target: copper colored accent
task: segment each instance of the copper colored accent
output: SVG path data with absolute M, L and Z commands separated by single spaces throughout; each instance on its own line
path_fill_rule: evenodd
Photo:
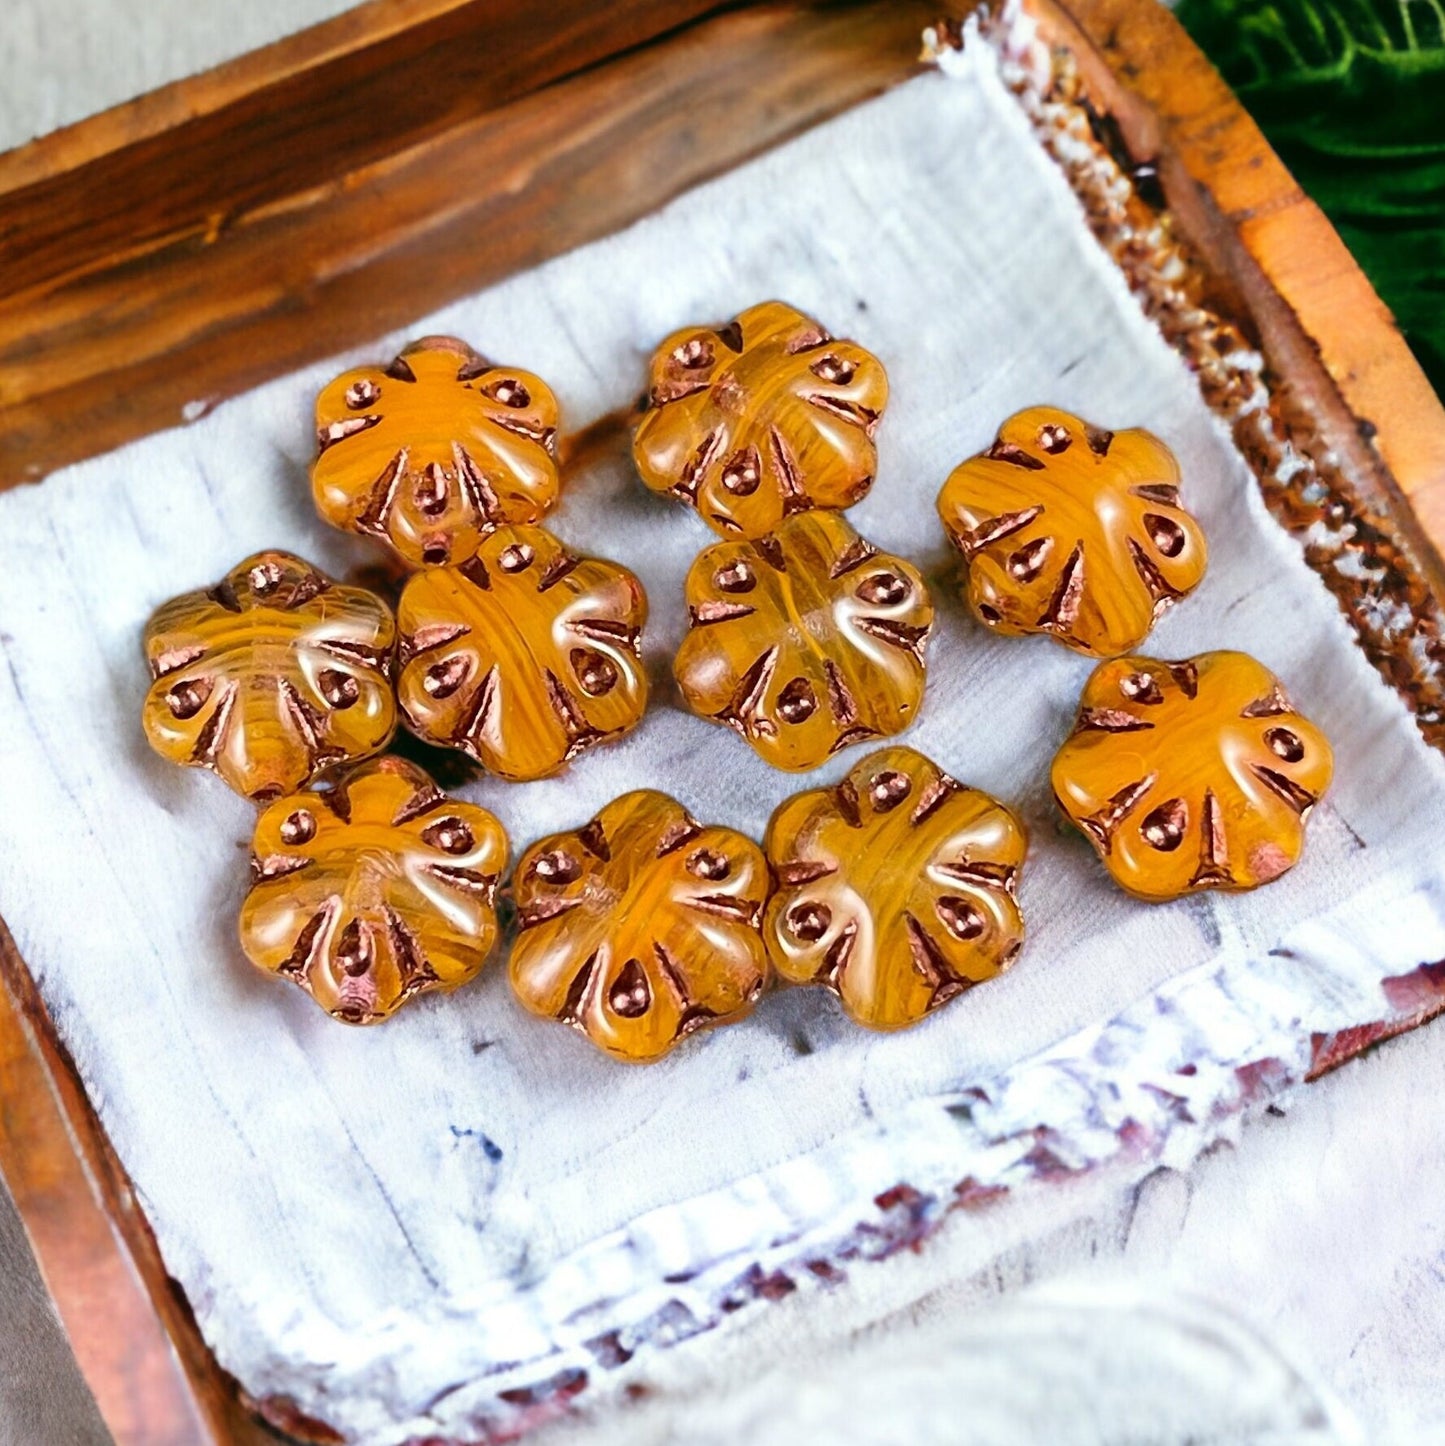
M 694 506 L 709 524 L 726 536 L 756 538 L 772 532 L 788 516 L 814 507 L 844 508 L 860 500 L 870 487 L 877 464 L 873 435 L 887 400 L 887 380 L 880 361 L 855 343 L 832 339 L 817 323 L 775 300 L 750 307 L 726 327 L 695 327 L 673 334 L 660 344 L 652 359 L 647 406 L 635 428 L 633 452 L 641 478 L 654 491 L 669 492 Z
M 535 551 L 528 543 L 518 543 L 507 547 L 499 554 L 498 561 L 503 571 L 510 573 L 522 571 L 529 567 L 535 559 Z
M 873 775 L 868 785 L 867 796 L 873 807 L 879 813 L 886 812 L 898 806 L 908 796 L 913 783 L 907 774 L 894 770 L 883 770 Z
M 855 595 L 862 601 L 872 606 L 890 607 L 898 605 L 907 599 L 912 587 L 907 579 L 897 574 L 882 572 L 865 579 L 855 590 Z
M 315 836 L 316 822 L 314 812 L 308 808 L 299 808 L 282 820 L 277 831 L 283 844 L 290 848 L 309 842 Z
M 570 660 L 578 681 L 584 693 L 591 697 L 601 697 L 617 685 L 620 675 L 616 665 L 607 657 L 592 649 L 578 648 L 571 651 Z
M 1204 793 L 1199 833 L 1198 866 L 1190 881 L 1190 888 L 1230 888 L 1235 882 L 1231 872 L 1220 804 L 1213 790 L 1207 788 Z M 1279 857 L 1281 852 L 1279 845 L 1270 840 L 1259 846 L 1272 857 Z M 1273 869 L 1271 877 L 1283 870 Z
M 831 923 L 831 910 L 825 905 L 805 902 L 794 906 L 787 913 L 783 921 L 784 928 L 795 938 L 805 943 L 815 943 L 826 934 Z
M 1073 440 L 1073 435 L 1066 425 L 1055 422 L 1049 422 L 1040 427 L 1038 437 L 1038 445 L 1051 455 L 1056 455 L 1068 449 Z
M 622 1019 L 634 1019 L 644 1014 L 651 1006 L 652 996 L 646 975 L 637 959 L 627 961 L 610 990 L 608 1001 L 609 1007 Z
M 1086 684 L 1075 729 L 1053 760 L 1052 783 L 1061 808 L 1089 837 L 1116 883 L 1139 898 L 1158 901 L 1205 889 L 1245 890 L 1266 883 L 1294 865 L 1303 849 L 1305 817 L 1331 781 L 1332 753 L 1322 733 L 1289 706 L 1276 679 L 1259 663 L 1243 653 L 1220 651 L 1172 664 L 1132 655 L 1100 664 Z
M 459 565 L 473 556 L 483 536 L 498 525 L 537 522 L 555 504 L 558 488 L 556 449 L 558 410 L 554 395 L 541 379 L 515 369 L 490 366 L 461 340 L 429 336 L 411 344 L 388 368 L 365 368 L 343 374 L 321 391 L 316 408 L 318 455 L 312 469 L 313 494 L 320 514 L 334 526 L 382 539 L 412 566 Z
M 1006 635 L 1046 632 L 1078 651 L 1110 657 L 1138 646 L 1160 612 L 1196 587 L 1205 572 L 1205 539 L 1193 519 L 1178 505 L 1178 466 L 1166 446 L 1141 428 L 1104 434 L 1068 412 L 1037 406 L 1008 419 L 990 449 L 955 468 L 938 496 L 938 509 L 947 534 L 966 559 L 968 604 L 984 624 Z
M 697 877 L 716 882 L 727 877 L 732 867 L 727 856 L 713 849 L 701 848 L 690 854 L 687 860 L 687 869 Z
M 1026 849 L 1026 830 L 1014 813 L 985 794 L 958 784 L 922 754 L 896 745 L 862 758 L 839 786 L 799 792 L 778 806 L 769 824 L 764 846 L 778 886 L 765 917 L 764 936 L 774 967 L 782 978 L 797 983 L 820 982 L 836 992 L 852 1019 L 872 1029 L 894 1029 L 913 1024 L 950 999 L 1006 968 L 1023 940 L 1024 926 L 1014 892 Z
M 1141 824 L 1141 833 L 1146 843 L 1162 851 L 1169 851 L 1181 846 L 1189 822 L 1187 806 L 1181 798 L 1173 798 L 1154 808 Z
M 692 711 L 735 728 L 772 766 L 797 772 L 815 767 L 837 750 L 866 738 L 894 735 L 911 723 L 921 702 L 925 678 L 923 654 L 934 614 L 922 575 L 905 560 L 876 552 L 835 512 L 812 511 L 788 519 L 767 539 L 714 544 L 695 559 L 685 587 L 692 625 L 674 660 L 674 673 Z
M 459 816 L 447 816 L 428 826 L 421 836 L 431 846 L 447 854 L 459 856 L 472 852 L 475 847 L 475 836 L 465 820 Z
M 950 539 L 966 558 L 971 558 L 980 551 L 1023 530 L 1043 512 L 1041 506 L 1033 505 L 1014 512 L 1003 513 L 986 519 L 964 531 L 950 534 Z
M 583 829 L 538 840 L 520 859 L 513 879 L 518 934 L 510 957 L 510 979 L 519 999 L 531 1012 L 569 1024 L 614 1058 L 634 1063 L 657 1059 L 688 1034 L 705 1025 L 730 1022 L 746 1015 L 767 984 L 769 969 L 759 930 L 769 883 L 767 863 L 757 845 L 730 829 L 698 824 L 673 798 L 645 789 L 617 798 Z
M 580 865 L 575 857 L 562 850 L 551 851 L 532 857 L 531 869 L 538 877 L 552 882 L 565 883 L 574 879 L 580 874 Z
M 812 684 L 807 678 L 799 677 L 787 684 L 778 696 L 777 709 L 780 718 L 784 723 L 797 724 L 806 721 L 816 709 L 818 700 Z
M 718 569 L 714 579 L 714 584 L 719 591 L 730 594 L 738 594 L 750 592 L 756 585 L 756 577 L 751 567 L 741 558 Z
M 1286 763 L 1298 763 L 1302 759 L 1304 751 L 1303 743 L 1297 734 L 1286 728 L 1277 727 L 1266 730 L 1265 741 L 1273 752 Z
M 335 1019 L 360 1024 L 382 1021 L 417 993 L 463 985 L 479 972 L 497 941 L 494 888 L 507 863 L 508 845 L 500 824 L 487 810 L 445 796 L 419 767 L 390 756 L 354 767 L 327 793 L 302 793 L 279 799 L 260 815 L 253 840 L 254 882 L 240 915 L 240 939 L 247 956 L 259 967 L 293 980 Z
M 1152 674 L 1141 672 L 1122 677 L 1119 685 L 1121 692 L 1126 699 L 1146 705 L 1153 705 L 1162 702 L 1162 694 Z
M 1115 833 L 1119 827 L 1139 806 L 1155 782 L 1155 775 L 1147 774 L 1142 777 L 1124 785 L 1108 797 L 1097 810 L 1077 820 L 1078 825 L 1093 841 L 1101 853 L 1107 857 L 1111 850 Z
M 144 646 L 154 679 L 143 706 L 143 727 L 153 748 L 174 763 L 210 768 L 242 795 L 261 801 L 298 789 L 327 768 L 369 756 L 383 749 L 395 731 L 396 713 L 391 677 L 396 625 L 383 600 L 363 589 L 335 584 L 310 564 L 285 552 L 267 552 L 243 561 L 217 587 L 181 595 L 161 607 L 146 625 Z
M 1269 717 L 1280 715 L 1292 711 L 1292 705 L 1281 687 L 1276 686 L 1264 697 L 1254 700 L 1241 710 L 1241 716 L 1246 718 Z
M 555 774 L 582 749 L 620 736 L 640 721 L 647 702 L 647 677 L 640 658 L 640 633 L 648 610 L 641 585 L 630 571 L 610 561 L 574 558 L 553 535 L 537 527 L 502 527 L 483 539 L 474 558 L 463 566 L 424 570 L 406 583 L 397 611 L 402 653 L 396 692 L 407 726 L 426 741 L 463 750 L 498 776 L 520 782 Z
M 987 925 L 983 914 L 975 905 L 964 899 L 954 896 L 943 896 L 937 900 L 936 910 L 945 927 L 961 941 L 968 941 L 981 936 Z
M 1082 729 L 1086 728 L 1112 732 L 1138 731 L 1150 728 L 1154 725 L 1145 719 L 1120 709 L 1101 708 L 1081 710 L 1076 727 Z

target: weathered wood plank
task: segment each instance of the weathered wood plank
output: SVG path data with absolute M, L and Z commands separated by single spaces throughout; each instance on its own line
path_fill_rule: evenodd
M 201 1341 L 188 1309 L 167 1276 L 152 1234 L 8 930 L 0 920 L 0 1165 L 81 1368 L 118 1446 L 191 1446 L 212 1442 L 262 1443 L 278 1438 L 246 1417 Z
M 1231 318 L 1252 326 L 1275 374 L 1336 453 L 1364 496 L 1392 514 L 1420 561 L 1445 588 L 1445 409 L 1395 326 L 1392 317 L 1322 212 L 1306 197 L 1226 84 L 1165 6 L 1142 7 L 1131 0 L 1027 0 L 1047 31 L 1075 56 L 1087 86 L 1119 127 L 1135 158 L 1157 160 L 1169 205 L 1184 236 L 1216 275 L 1229 281 L 1242 313 Z
M 598 6 L 590 0 L 550 0 L 544 8 L 524 0 L 412 0 L 400 6 L 373 2 L 206 74 L 186 79 L 0 157 L 0 274 L 10 295 L 185 241 L 216 237 L 240 218 L 399 152 L 715 9 L 719 0 L 639 0 L 624 6 Z
M 268 377 L 376 335 L 478 287 L 626 224 L 695 183 L 899 80 L 916 69 L 921 29 L 938 8 L 934 0 L 872 0 L 862 5 L 790 2 L 727 13 L 491 111 L 455 122 L 400 151 L 259 197 L 251 180 L 237 196 L 218 198 L 225 224 L 203 232 L 188 224 L 165 236 L 116 237 L 102 262 L 60 280 L 0 294 L 0 486 L 37 478 L 56 467 L 172 424 Z M 31 231 L 1 220 L 19 254 L 47 245 L 43 214 Z M 158 160 L 143 182 L 147 190 L 169 175 L 169 160 Z

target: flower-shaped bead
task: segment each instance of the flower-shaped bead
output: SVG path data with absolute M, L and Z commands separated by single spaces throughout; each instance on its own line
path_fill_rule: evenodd
M 458 567 L 424 570 L 409 578 L 398 605 L 401 659 L 396 691 L 409 727 L 426 741 L 463 750 L 497 775 L 516 782 L 553 775 L 582 749 L 618 737 L 641 720 L 647 701 L 647 677 L 640 658 L 640 631 L 646 619 L 647 601 L 637 577 L 617 563 L 574 555 L 552 534 L 538 527 L 504 527 L 486 536 L 474 558 Z
M 844 508 L 860 500 L 870 488 L 877 464 L 873 435 L 887 400 L 887 378 L 879 360 L 854 342 L 833 339 L 819 324 L 786 304 L 774 301 L 750 307 L 725 327 L 689 327 L 668 337 L 654 353 L 645 410 L 634 432 L 634 456 L 641 478 L 653 491 L 668 492 L 693 505 L 709 524 L 725 535 L 755 538 L 771 532 L 789 514 L 812 507 Z
M 385 747 L 395 728 L 396 712 L 390 677 L 396 627 L 385 602 L 363 589 L 336 584 L 310 564 L 285 552 L 267 551 L 244 560 L 215 587 L 182 595 L 161 606 L 145 628 L 144 645 L 153 680 L 143 707 L 143 725 L 150 744 L 173 763 L 210 768 L 238 792 L 259 802 L 299 787 L 330 766 L 367 757 Z
M 1178 464 L 1169 449 L 1142 428 L 1109 433 L 1055 408 L 1035 407 L 1006 420 L 989 450 L 957 466 L 938 495 L 938 508 L 946 533 L 966 559 L 968 604 L 982 623 L 1005 635 L 1044 633 L 1092 657 L 1111 657 L 1138 647 L 1161 612 L 1198 585 L 1206 568 L 1206 545 L 1198 524 L 1180 505 Z
M 1135 896 L 1156 902 L 1207 889 L 1247 890 L 1273 880 L 1295 864 L 1303 848 L 1305 819 L 1332 776 L 1332 749 L 1318 729 L 1295 711 L 1276 677 L 1250 655 L 1219 650 L 1177 663 L 1128 656 L 1100 664 L 1086 684 L 1076 725 L 1052 762 L 1052 786 L 1062 810 L 1087 834 L 1116 883 Z
M 531 373 L 490 365 L 461 340 L 430 336 L 409 346 L 386 368 L 361 368 L 341 374 L 322 391 L 315 406 L 319 453 L 312 469 L 313 495 L 321 516 L 335 527 L 385 540 L 412 567 L 463 562 L 474 554 L 482 536 L 497 525 L 536 522 L 555 504 L 559 487 L 556 455 L 557 403 L 547 384 Z
M 240 918 L 240 943 L 254 965 L 299 984 L 330 1015 L 349 1024 L 383 1020 L 416 994 L 431 990 L 449 990 L 476 977 L 496 943 L 495 888 L 508 859 L 507 839 L 499 823 L 487 810 L 447 797 L 421 769 L 397 757 L 387 757 L 357 766 L 328 791 L 304 791 L 276 801 L 260 816 L 253 840 L 252 885 Z
M 1009 809 L 981 791 L 962 786 L 917 751 L 897 745 L 868 755 L 837 786 L 801 792 L 780 803 L 769 824 L 765 845 L 777 886 L 766 912 L 764 936 L 773 965 L 782 978 L 798 984 L 819 983 L 836 992 L 849 1016 L 862 1026 L 885 1031 L 909 1026 L 966 990 L 1006 969 L 1023 945 L 1024 923 L 1014 892 L 1027 847 L 1026 828 Z
M 688 705 L 697 714 L 734 727 L 772 766 L 792 771 L 811 770 L 841 748 L 868 738 L 894 735 L 914 720 L 925 685 L 924 650 L 934 614 L 921 574 L 903 559 L 876 551 L 836 512 L 809 512 L 789 519 L 772 536 L 752 542 L 724 542 L 704 550 L 693 563 L 685 589 L 692 624 L 675 657 L 674 671 Z
M 769 885 L 767 864 L 758 846 L 728 828 L 700 825 L 672 797 L 642 789 L 612 801 L 585 828 L 541 839 L 522 856 L 513 875 L 518 934 L 511 954 L 510 977 L 519 999 L 532 1012 L 573 1026 L 611 1056 L 636 1063 L 656 1059 L 697 1028 L 735 1020 L 748 1013 L 768 981 L 769 968 L 759 929 Z

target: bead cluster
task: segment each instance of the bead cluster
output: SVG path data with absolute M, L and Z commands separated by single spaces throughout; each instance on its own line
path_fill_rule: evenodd
M 419 766 L 385 751 L 400 725 L 427 743 L 460 750 L 504 781 L 538 780 L 635 727 L 648 703 L 640 646 L 648 599 L 626 567 L 574 553 L 538 523 L 559 499 L 558 402 L 539 376 L 489 363 L 456 339 L 428 337 L 386 366 L 343 373 L 318 398 L 313 498 L 328 523 L 382 542 L 408 570 L 396 607 L 283 551 L 253 555 L 215 586 L 165 603 L 147 625 L 146 736 L 168 760 L 210 769 L 259 807 L 240 943 L 256 966 L 296 982 L 337 1020 L 378 1022 L 418 993 L 467 983 L 495 949 L 509 841 L 491 812 L 445 795 Z M 619 1060 L 653 1060 L 698 1028 L 742 1018 L 772 981 L 824 985 L 859 1025 L 901 1029 L 1009 966 L 1025 938 L 1017 891 L 1028 835 L 1012 810 L 909 748 L 890 744 L 861 759 L 837 786 L 800 791 L 777 805 L 761 846 L 729 828 L 699 824 L 678 801 L 646 788 L 618 798 L 582 827 L 533 842 L 512 870 L 511 986 L 527 1010 L 569 1024 Z M 944 531 L 963 557 L 966 602 L 982 625 L 1002 634 L 1041 633 L 1100 661 L 1051 770 L 1055 796 L 1121 887 L 1148 901 L 1268 883 L 1299 859 L 1305 816 L 1330 781 L 1330 746 L 1258 662 L 1226 651 L 1168 664 L 1133 654 L 1160 613 L 1199 585 L 1207 562 L 1203 532 L 1183 506 L 1174 456 L 1144 430 L 1104 431 L 1055 408 L 1033 408 L 1009 418 L 988 450 L 956 467 L 938 497 Z M 879 359 L 785 304 L 769 301 L 720 326 L 680 330 L 658 347 L 632 441 L 637 471 L 647 487 L 686 502 L 723 538 L 697 556 L 684 588 L 690 623 L 673 668 L 689 709 L 736 731 L 773 767 L 808 772 L 842 749 L 902 732 L 921 709 L 934 605 L 919 570 L 862 539 L 841 514 L 872 487 L 888 383 Z
M 684 501 L 727 540 L 700 553 L 685 584 L 690 630 L 673 663 L 679 689 L 692 712 L 733 728 L 773 767 L 810 772 L 844 746 L 897 734 L 912 722 L 923 700 L 924 652 L 935 614 L 923 576 L 906 560 L 883 553 L 855 532 L 839 511 L 863 499 L 873 484 L 878 459 L 873 439 L 887 402 L 888 386 L 881 362 L 854 342 L 834 338 L 813 319 L 776 300 L 751 307 L 725 326 L 680 330 L 657 348 L 632 450 L 638 473 L 649 487 Z

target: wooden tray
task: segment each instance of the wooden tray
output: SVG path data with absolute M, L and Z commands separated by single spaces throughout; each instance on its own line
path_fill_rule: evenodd
M 632 0 L 620 5 L 554 0 L 544 16 L 520 0 L 379 0 L 288 40 L 0 157 L 0 486 L 36 481 L 55 468 L 201 414 L 222 398 L 396 326 L 503 276 L 626 224 L 691 185 L 917 72 L 922 32 L 939 18 L 939 0 L 715 6 L 703 0 Z M 1075 149 L 1059 156 L 1099 235 L 1233 430 L 1277 516 L 1302 534 L 1372 659 L 1413 706 L 1425 737 L 1445 746 L 1440 600 L 1445 594 L 1445 414 L 1365 279 L 1216 75 L 1157 0 L 1024 0 L 1057 56 L 1028 104 L 1076 106 L 1086 118 L 1096 154 L 1116 160 L 1135 181 L 1135 198 L 1120 212 Z M 0 1162 L 86 1377 L 119 1442 L 262 1441 L 278 1434 L 253 1416 L 204 1346 L 9 935 L 0 924 Z M 1388 1021 L 1316 1042 L 1318 1072 L 1445 1008 L 1445 973 L 1424 969 Z M 1138 247 L 1157 222 L 1188 263 L 1184 288 L 1151 292 Z M 1263 354 L 1270 401 L 1263 410 L 1235 356 L 1251 347 Z M 323 1423 L 275 1418 L 273 1424 L 310 1440 L 338 1440 Z M 955 40 L 962 7 L 933 29 L 936 47 Z M 1397 607 L 1389 632 L 1376 622 L 1381 600 Z M 1333 566 L 1348 551 L 1364 568 Z

